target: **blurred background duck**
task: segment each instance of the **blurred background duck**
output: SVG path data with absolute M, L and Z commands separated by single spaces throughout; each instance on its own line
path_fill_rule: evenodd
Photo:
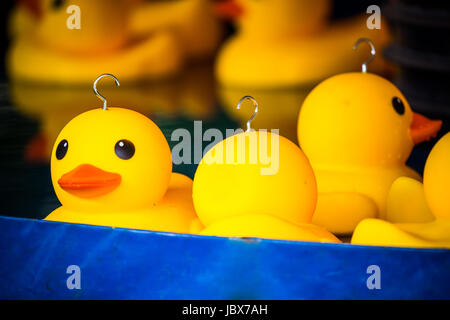
M 450 133 L 448 133 L 438 141 L 430 153 L 425 166 L 423 181 L 423 185 L 408 178 L 400 178 L 395 182 L 399 182 L 395 187 L 391 188 L 390 195 L 392 204 L 387 213 L 395 218 L 412 212 L 416 218 L 416 223 L 399 223 L 393 224 L 386 221 L 374 219 L 366 219 L 359 223 L 354 232 L 351 243 L 356 244 L 391 246 L 423 247 L 450 248 L 450 160 Z M 430 212 L 433 217 L 433 221 L 419 221 L 424 217 L 428 219 Z
M 317 179 L 319 194 L 317 207 L 313 219 L 313 223 L 322 226 L 335 233 L 342 234 L 350 234 L 359 222 L 365 218 L 377 217 L 386 220 L 386 202 L 389 190 L 393 182 L 399 177 L 405 176 L 418 180 L 422 179 L 419 174 L 405 165 L 414 145 L 435 137 L 443 122 L 431 120 L 412 111 L 407 101 L 398 88 L 386 79 L 370 73 L 359 72 L 342 74 L 329 78 L 321 83 L 309 93 L 301 108 L 298 123 L 298 134 L 300 146 L 310 161 Z
M 218 2 L 216 10 L 222 15 L 231 17 L 237 21 L 237 34 L 229 39 L 220 50 L 216 66 L 216 73 L 221 85 L 232 87 L 267 88 L 308 85 L 319 81 L 329 76 L 343 72 L 356 71 L 359 67 L 359 63 L 366 54 L 365 50 L 360 50 L 355 56 L 351 51 L 354 40 L 360 37 L 370 37 L 378 48 L 382 48 L 388 41 L 387 27 L 383 24 L 380 30 L 369 30 L 366 26 L 367 16 L 354 18 L 330 24 L 328 17 L 332 1 L 326 0 L 311 1 L 307 0 L 266 0 L 262 1 L 246 0 L 226 0 Z M 381 58 L 377 58 L 372 66 L 376 72 L 383 72 L 386 66 Z
M 173 1 L 169 4 L 148 5 L 139 0 L 130 1 L 120 0 L 74 1 L 68 0 L 25 1 L 18 7 L 10 22 L 13 41 L 8 57 L 9 74 L 13 79 L 57 83 L 78 83 L 89 82 L 98 74 L 107 70 L 127 81 L 163 77 L 176 73 L 191 58 L 204 57 L 212 54 L 220 39 L 220 25 L 209 15 L 209 3 L 203 0 L 187 0 Z M 67 28 L 67 21 L 70 16 L 70 11 L 66 11 L 72 4 L 80 7 L 80 29 L 71 29 Z M 199 28 L 206 28 L 205 32 L 194 32 Z M 145 20 L 153 22 L 145 24 Z M 160 15 L 164 11 L 164 16 Z
M 143 3 L 132 13 L 130 28 L 133 33 L 142 36 L 154 33 L 164 28 L 172 30 L 177 36 L 180 42 L 182 51 L 189 57 L 197 60 L 211 57 L 215 52 L 223 34 L 222 25 L 218 18 L 214 15 L 212 1 L 208 0 L 196 0 L 146 1 L 138 0 Z

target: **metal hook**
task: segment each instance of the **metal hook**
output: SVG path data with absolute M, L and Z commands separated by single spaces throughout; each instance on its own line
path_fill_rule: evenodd
M 120 84 L 118 80 L 115 76 L 111 74 L 106 73 L 101 75 L 94 81 L 93 88 L 94 93 L 103 101 L 103 110 L 107 110 L 107 102 L 106 98 L 99 93 L 97 89 L 97 84 L 100 79 L 107 76 L 110 77 L 112 77 L 114 79 L 117 86 L 120 86 Z
M 366 38 L 361 38 L 357 40 L 352 49 L 356 51 L 357 48 L 360 43 L 364 42 L 368 43 L 371 49 L 370 54 L 371 52 L 371 56 L 362 64 L 362 72 L 365 73 L 367 72 L 367 66 L 374 58 L 376 54 L 376 51 L 372 41 Z
M 237 105 L 237 109 L 239 110 L 243 101 L 244 101 L 247 99 L 252 101 L 254 106 L 254 112 L 250 118 L 247 122 L 247 128 L 246 132 L 252 131 L 251 130 L 251 125 L 250 127 L 251 122 L 256 116 L 258 112 L 258 104 L 256 100 L 253 97 L 249 96 L 245 96 L 241 98 Z

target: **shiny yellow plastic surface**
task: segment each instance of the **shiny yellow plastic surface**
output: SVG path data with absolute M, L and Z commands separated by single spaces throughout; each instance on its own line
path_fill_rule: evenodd
M 424 190 L 426 199 L 430 209 L 437 219 L 450 219 L 450 140 L 450 133 L 448 133 L 438 141 L 431 152 L 427 160 L 424 171 Z
M 421 223 L 433 221 L 435 219 L 426 202 L 423 184 L 417 180 L 406 177 L 400 177 L 394 181 L 390 189 L 387 200 L 386 213 L 386 220 L 393 223 Z
M 388 41 L 387 26 L 383 23 L 380 30 L 369 30 L 366 25 L 367 16 L 354 18 L 330 24 L 327 17 L 332 1 L 322 0 L 317 1 L 303 0 L 266 0 L 262 1 L 246 0 L 233 0 L 237 5 L 242 8 L 242 12 L 237 21 L 238 32 L 225 43 L 221 49 L 217 60 L 216 71 L 220 83 L 227 87 L 264 88 L 288 87 L 314 84 L 325 78 L 339 73 L 360 70 L 361 63 L 369 56 L 369 48 L 360 48 L 355 53 L 351 49 L 356 39 L 363 37 L 370 38 L 376 47 L 381 49 Z M 378 55 L 371 65 L 372 71 L 383 72 L 386 68 L 385 61 Z
M 309 225 L 316 203 L 317 190 L 314 175 L 310 165 L 303 153 L 295 144 L 285 138 L 274 133 L 257 131 L 251 131 L 232 136 L 218 143 L 207 152 L 199 165 L 194 178 L 193 195 L 195 209 L 201 221 L 206 227 L 200 234 L 227 236 L 244 236 L 313 241 L 340 242 L 330 232 Z M 246 142 L 239 145 L 239 141 Z
M 450 248 L 450 206 L 449 202 L 450 192 L 450 133 L 447 133 L 444 137 L 440 139 L 431 152 L 427 160 L 424 173 L 424 179 L 423 188 L 428 209 L 421 206 L 413 210 L 423 209 L 424 215 L 431 211 L 436 219 L 434 221 L 425 223 L 392 224 L 385 221 L 374 219 L 368 219 L 361 222 L 356 228 L 352 238 L 352 243 L 358 244 L 390 246 Z M 416 187 L 408 186 L 406 179 L 403 183 L 403 188 L 397 186 L 394 194 L 390 195 L 400 197 L 396 200 L 400 203 L 405 203 L 406 196 L 412 199 L 418 195 L 410 192 Z M 402 208 L 394 208 L 407 211 L 411 209 L 407 204 Z
M 191 199 L 192 182 L 189 178 L 172 172 L 171 154 L 167 141 L 159 128 L 148 118 L 134 111 L 120 108 L 108 108 L 108 110 L 96 109 L 81 114 L 70 121 L 63 129 L 56 140 L 51 156 L 51 169 L 53 186 L 62 206 L 51 213 L 46 220 L 131 228 L 178 232 L 189 232 L 192 223 L 196 218 Z M 120 140 L 128 140 L 134 145 L 135 151 L 133 156 L 128 159 L 120 158 L 115 150 Z M 57 158 L 58 146 L 65 139 L 68 144 L 66 153 L 62 159 Z M 89 175 L 94 172 L 96 176 Z
M 353 244 L 382 246 L 405 247 L 428 248 L 450 248 L 450 220 L 435 221 L 424 224 L 393 224 L 383 220 L 375 219 L 366 219 L 361 222 L 355 230 L 351 242 Z
M 300 146 L 310 161 L 316 176 L 319 194 L 318 206 L 313 218 L 313 222 L 333 232 L 343 234 L 350 233 L 363 218 L 385 218 L 386 201 L 389 189 L 396 178 L 404 176 L 420 180 L 420 176 L 405 164 L 413 147 L 410 129 L 413 119 L 413 113 L 407 101 L 402 94 L 392 83 L 374 74 L 357 72 L 337 75 L 322 82 L 306 98 L 300 111 L 298 126 L 298 134 Z M 404 108 L 400 115 L 393 106 L 392 101 L 395 96 L 401 100 Z

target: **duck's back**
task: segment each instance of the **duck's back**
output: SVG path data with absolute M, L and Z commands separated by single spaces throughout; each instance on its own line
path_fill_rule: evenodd
M 387 195 L 392 184 L 398 177 L 406 176 L 417 180 L 421 180 L 420 175 L 412 169 L 406 166 L 380 167 L 365 167 L 343 168 L 328 168 L 325 166 L 314 166 L 313 166 L 317 181 L 319 194 L 319 199 L 323 194 L 344 193 L 356 193 L 364 195 L 373 201 L 377 208 L 378 212 L 377 217 L 384 219 L 385 215 Z

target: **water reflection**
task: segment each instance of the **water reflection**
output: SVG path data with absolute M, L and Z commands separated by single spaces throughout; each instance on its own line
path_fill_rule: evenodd
M 217 120 L 217 109 L 214 79 L 211 65 L 197 65 L 188 69 L 178 77 L 169 80 L 131 85 L 122 82 L 120 87 L 113 86 L 113 81 L 102 81 L 98 87 L 101 94 L 107 98 L 109 106 L 118 106 L 135 110 L 148 116 L 162 126 L 186 126 L 187 122 L 199 119 L 207 122 Z M 24 83 L 10 83 L 10 98 L 17 109 L 23 114 L 40 122 L 40 130 L 25 147 L 25 159 L 30 162 L 47 162 L 49 158 L 53 144 L 57 136 L 66 123 L 79 114 L 96 107 L 101 107 L 101 101 L 92 93 L 92 86 L 65 86 L 61 87 Z M 170 132 L 166 132 L 168 136 L 170 139 Z

